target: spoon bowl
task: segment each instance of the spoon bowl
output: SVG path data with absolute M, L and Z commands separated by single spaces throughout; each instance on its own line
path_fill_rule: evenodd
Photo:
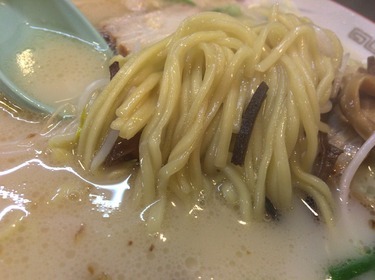
M 79 80 L 83 80 L 83 87 L 90 83 L 90 78 L 97 79 L 107 75 L 106 62 L 112 53 L 104 39 L 74 5 L 68 0 L 34 0 L 30 1 L 18 0 L 0 0 L 0 92 L 13 102 L 19 106 L 47 113 L 52 113 L 64 103 L 78 98 L 83 89 L 78 86 Z M 97 68 L 101 70 L 90 77 L 87 73 Z M 42 96 L 38 96 L 35 92 L 44 92 Z

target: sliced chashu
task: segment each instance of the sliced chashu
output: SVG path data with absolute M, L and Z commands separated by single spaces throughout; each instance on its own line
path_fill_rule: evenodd
M 149 12 L 134 13 L 130 15 L 125 15 L 121 17 L 112 18 L 101 23 L 99 28 L 109 42 L 112 47 L 116 49 L 119 54 L 125 55 L 130 52 L 136 51 L 150 44 L 158 41 L 173 33 L 183 20 L 188 17 L 199 12 L 199 8 L 187 5 L 173 5 L 162 9 Z

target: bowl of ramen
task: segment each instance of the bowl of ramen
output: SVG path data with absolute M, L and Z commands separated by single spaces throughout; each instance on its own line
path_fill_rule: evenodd
M 93 64 L 86 63 L 80 73 L 85 84 L 79 96 L 62 101 L 53 115 L 27 111 L 1 94 L 0 181 L 0 279 L 373 279 L 375 274 L 375 183 L 374 176 L 375 117 L 373 109 L 375 92 L 375 24 L 329 1 L 322 0 L 297 2 L 241 1 L 131 1 L 74 0 L 74 4 L 85 14 L 107 41 L 114 53 L 92 71 Z M 64 60 L 64 53 L 51 57 L 52 64 Z M 69 111 L 69 117 L 61 117 L 63 111 Z M 68 86 L 73 87 L 78 82 L 75 78 Z

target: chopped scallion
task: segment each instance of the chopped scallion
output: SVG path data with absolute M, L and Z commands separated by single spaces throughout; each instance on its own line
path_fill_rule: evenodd
M 237 5 L 226 5 L 228 6 L 217 7 L 212 10 L 214 11 L 224 13 L 229 15 L 233 17 L 238 17 L 242 15 L 242 13 L 241 8 Z
M 330 276 L 332 280 L 350 280 L 372 270 L 375 270 L 375 249 L 370 252 L 359 258 L 355 259 L 349 259 L 346 261 L 337 265 L 330 267 L 328 271 Z
M 186 5 L 196 6 L 195 2 L 191 0 L 168 0 L 170 2 L 177 3 L 188 4 Z

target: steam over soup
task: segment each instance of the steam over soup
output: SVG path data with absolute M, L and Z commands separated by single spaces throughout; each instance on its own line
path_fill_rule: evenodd
M 329 271 L 335 276 L 345 270 L 368 270 L 360 279 L 372 279 L 374 275 L 374 220 L 372 154 L 368 156 L 353 180 L 353 194 L 340 179 L 347 178 L 350 186 L 351 177 L 347 170 L 355 171 L 350 162 L 361 163 L 360 156 L 367 157 L 366 147 L 371 148 L 373 136 L 362 138 L 344 117 L 338 99 L 348 100 L 342 94 L 359 72 L 372 78 L 364 64 L 357 73 L 358 64 L 345 60 L 341 43 L 333 32 L 318 27 L 309 20 L 273 7 L 247 8 L 234 2 L 182 4 L 173 4 L 161 1 L 126 1 L 76 1 L 77 5 L 109 40 L 120 54 L 111 59 L 111 81 L 107 84 L 103 80 L 86 82 L 88 91 L 76 105 L 79 112 L 75 118 L 63 119 L 28 112 L 2 97 L 0 116 L 0 245 L 0 279 L 313 279 L 325 279 Z M 138 43 L 123 41 L 123 23 L 132 21 L 148 26 L 150 33 Z M 173 31 L 162 28 L 166 11 L 177 10 Z M 360 262 L 356 267 L 336 267 L 350 258 Z M 243 160 L 237 158 L 235 145 L 245 146 Z M 159 40 L 156 34 L 163 29 L 165 35 Z

